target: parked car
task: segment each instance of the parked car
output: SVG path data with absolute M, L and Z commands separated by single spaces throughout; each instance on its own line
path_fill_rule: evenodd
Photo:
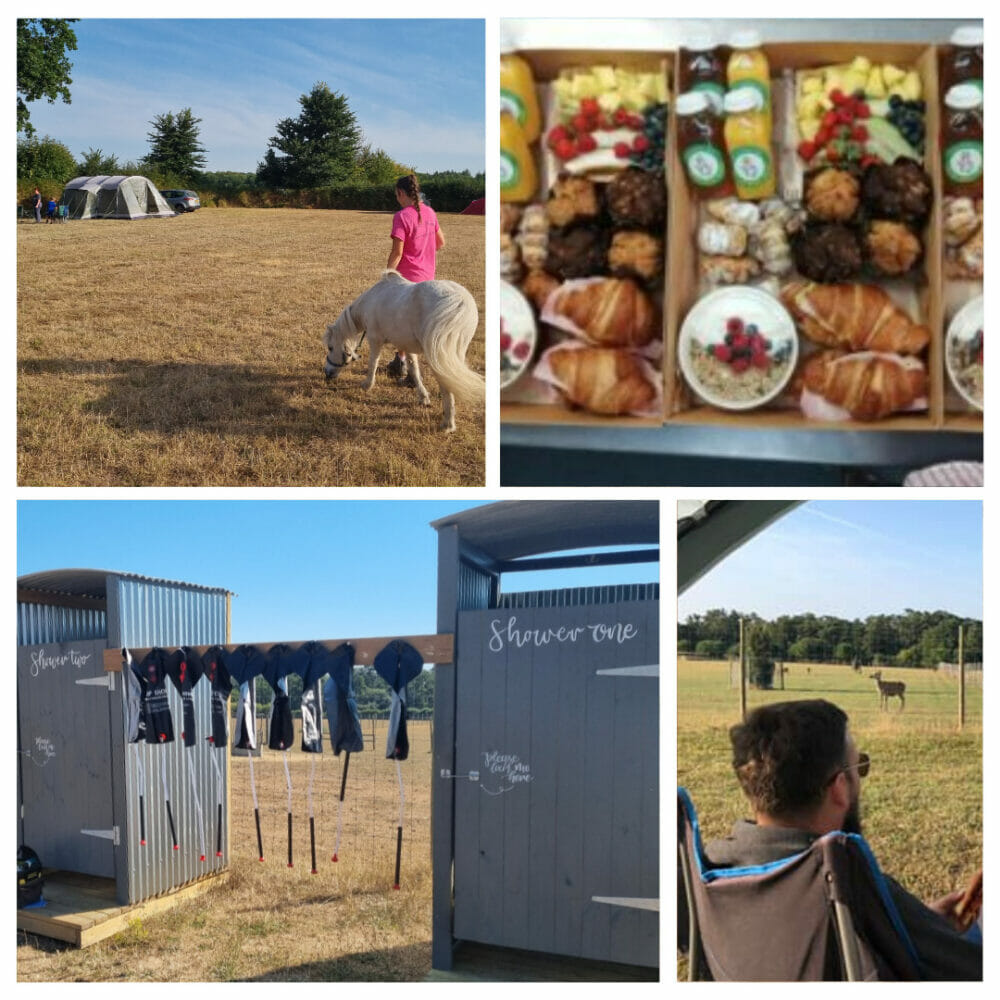
M 171 207 L 178 213 L 194 211 L 200 207 L 200 199 L 196 192 L 188 190 L 162 190 L 160 193 Z

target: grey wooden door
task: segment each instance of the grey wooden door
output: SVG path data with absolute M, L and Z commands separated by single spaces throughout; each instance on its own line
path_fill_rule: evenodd
M 100 876 L 115 877 L 112 789 L 113 776 L 110 713 L 114 705 L 121 711 L 120 699 L 110 697 L 108 678 L 119 684 L 119 676 L 104 674 L 102 663 L 103 641 L 80 641 L 18 647 L 17 676 L 21 838 L 38 853 L 45 866 Z
M 459 616 L 457 653 L 456 777 L 455 796 L 454 935 L 459 939 L 602 960 L 653 966 L 658 964 L 658 761 L 658 602 L 643 601 L 610 605 L 461 612 Z

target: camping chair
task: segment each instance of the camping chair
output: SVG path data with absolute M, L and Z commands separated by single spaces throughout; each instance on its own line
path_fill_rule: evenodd
M 68 206 L 65 204 L 59 204 L 57 207 L 57 218 L 60 223 L 66 223 L 68 216 Z
M 703 851 L 696 812 L 685 788 L 678 788 L 679 909 L 678 930 L 680 948 L 688 954 L 689 978 L 725 981 L 912 980 L 920 979 L 917 955 L 888 891 L 888 887 L 866 842 L 859 835 L 834 832 L 817 839 L 806 851 L 770 864 L 734 869 L 712 868 Z

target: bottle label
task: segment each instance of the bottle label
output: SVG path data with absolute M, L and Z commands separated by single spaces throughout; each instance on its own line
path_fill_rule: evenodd
M 725 164 L 721 151 L 709 143 L 694 143 L 683 150 L 682 155 L 687 173 L 691 181 L 695 184 L 702 187 L 713 187 L 721 183 L 725 177 Z
M 977 181 L 983 176 L 983 142 L 969 140 L 955 143 L 948 146 L 945 151 L 944 158 L 944 169 L 950 181 L 957 183 L 972 183 Z
M 767 150 L 758 146 L 740 146 L 731 150 L 730 155 L 734 179 L 741 187 L 750 188 L 762 184 L 767 180 L 771 172 L 771 157 Z
M 721 114 L 725 92 L 724 86 L 714 81 L 704 80 L 693 83 L 692 90 L 706 93 L 710 100 L 713 108 L 716 114 Z
M 505 150 L 501 150 L 500 154 L 499 169 L 499 177 L 501 190 L 508 190 L 515 187 L 519 182 L 521 173 L 520 168 L 515 158 Z
M 525 105 L 519 96 L 515 92 L 501 88 L 500 93 L 500 111 L 509 113 L 522 127 L 525 125 L 527 115 Z
M 733 91 L 743 88 L 748 88 L 755 91 L 760 94 L 763 101 L 762 110 L 767 111 L 770 107 L 770 86 L 754 79 L 741 79 L 733 82 L 731 88 Z

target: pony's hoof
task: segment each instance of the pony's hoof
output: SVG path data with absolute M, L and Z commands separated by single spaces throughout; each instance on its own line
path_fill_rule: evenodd
M 421 405 L 425 407 L 429 407 L 431 405 L 431 401 L 429 397 L 422 397 L 420 401 Z
M 454 433 L 456 430 L 456 424 L 444 422 L 439 425 L 440 430 L 446 433 Z

